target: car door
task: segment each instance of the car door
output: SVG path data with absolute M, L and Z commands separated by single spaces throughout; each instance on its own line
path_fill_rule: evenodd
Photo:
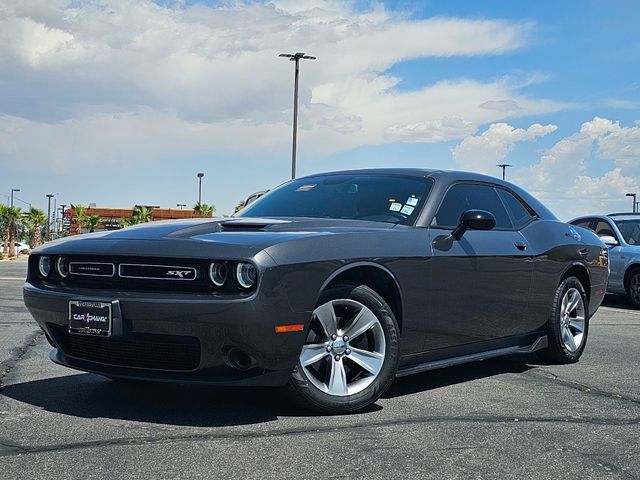
M 499 190 L 496 186 L 489 184 L 465 182 L 452 185 L 446 192 L 429 229 L 431 243 L 433 248 L 432 267 L 431 309 L 426 314 L 426 349 L 453 346 L 491 340 L 525 333 L 527 323 L 525 318 L 527 302 L 532 284 L 533 264 L 529 255 L 525 238 L 516 228 Z M 491 230 L 467 230 L 461 238 L 452 242 L 442 242 L 457 224 L 462 213 L 471 209 L 487 210 L 496 217 L 496 227 Z
M 594 222 L 592 228 L 598 236 L 611 236 L 618 241 L 618 246 L 609 246 L 609 264 L 610 268 L 609 283 L 609 289 L 624 290 L 624 273 L 628 260 L 628 256 L 624 254 L 621 244 L 621 238 L 616 234 L 616 230 L 607 219 L 597 218 Z

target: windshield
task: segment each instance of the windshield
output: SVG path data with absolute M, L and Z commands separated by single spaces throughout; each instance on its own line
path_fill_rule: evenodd
M 640 218 L 635 220 L 616 220 L 615 222 L 619 229 L 626 242 L 630 245 L 640 245 Z
M 286 183 L 262 197 L 240 212 L 237 216 L 246 217 L 307 217 L 364 220 L 409 225 L 413 224 L 430 190 L 432 182 L 425 178 L 399 176 L 334 174 L 322 176 L 308 177 Z

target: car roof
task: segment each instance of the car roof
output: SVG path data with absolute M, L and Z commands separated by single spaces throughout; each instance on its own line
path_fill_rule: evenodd
M 636 213 L 613 213 L 606 215 L 610 217 L 615 217 L 616 220 L 640 220 L 640 214 Z
M 464 171 L 418 168 L 396 167 L 398 168 L 370 168 L 323 172 L 314 173 L 300 178 L 306 178 L 329 175 L 354 175 L 358 174 L 371 175 L 395 175 L 412 176 L 424 178 L 436 176 L 448 180 L 475 180 L 493 183 L 511 187 L 511 184 L 496 177 L 477 173 Z

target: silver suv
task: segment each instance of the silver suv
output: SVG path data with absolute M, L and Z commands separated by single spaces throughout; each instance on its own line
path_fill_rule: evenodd
M 581 217 L 571 220 L 571 224 L 593 230 L 609 248 L 609 255 L 610 273 L 607 293 L 625 294 L 630 304 L 636 308 L 640 308 L 640 213 L 615 213 L 607 215 L 594 215 Z

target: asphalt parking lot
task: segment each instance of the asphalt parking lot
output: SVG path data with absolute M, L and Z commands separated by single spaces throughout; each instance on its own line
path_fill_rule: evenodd
M 232 478 L 236 479 L 293 478 L 397 478 L 402 479 L 535 478 L 640 479 L 640 313 L 628 308 L 623 300 L 611 298 L 592 320 L 587 350 L 579 364 L 564 366 L 540 365 L 535 357 L 494 360 L 401 378 L 382 399 L 364 413 L 334 417 L 311 416 L 291 405 L 276 389 L 216 389 L 208 387 L 165 385 L 119 385 L 104 378 L 56 366 L 47 359 L 49 347 L 23 305 L 21 290 L 27 261 L 0 262 L 0 479 L 76 478 L 161 479 Z

